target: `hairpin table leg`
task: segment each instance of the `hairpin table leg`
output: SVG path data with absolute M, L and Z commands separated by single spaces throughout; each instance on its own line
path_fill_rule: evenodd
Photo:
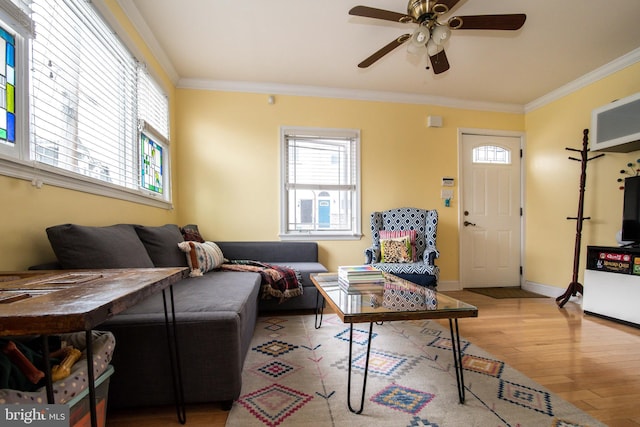
M 42 344 L 44 359 L 44 370 L 46 382 L 46 387 L 47 403 L 51 404 L 55 404 L 54 398 L 53 387 L 53 383 L 51 375 L 51 366 L 50 361 L 49 350 L 48 335 L 42 335 Z
M 461 404 L 465 402 L 465 394 L 463 374 L 462 355 L 462 348 L 461 350 L 459 331 L 457 318 L 455 319 L 449 319 L 450 330 L 451 332 L 452 348 L 454 359 L 454 363 L 456 374 L 457 386 L 458 390 L 459 400 Z M 454 320 L 455 322 L 455 329 L 454 326 Z
M 373 326 L 373 322 L 370 322 L 365 365 L 361 399 L 359 411 L 354 410 L 351 405 L 351 387 L 352 365 L 352 357 L 353 335 L 353 323 L 350 324 L 349 355 L 348 366 L 348 378 L 347 401 L 349 410 L 353 413 L 358 414 L 362 413 L 364 406 L 365 395 L 369 361 Z
M 176 328 L 175 306 L 174 302 L 173 287 L 169 285 L 170 300 L 171 304 L 172 320 L 170 324 L 169 319 L 166 297 L 166 289 L 162 290 L 165 319 L 165 324 L 169 349 L 169 354 L 172 372 L 176 409 L 178 421 L 182 424 L 186 424 L 186 408 L 184 398 L 184 390 L 182 380 L 177 333 Z
M 317 292 L 316 295 L 315 321 L 315 329 L 319 329 L 321 327 L 323 318 L 323 314 L 324 304 L 325 303 L 324 298 L 320 293 L 321 292 Z

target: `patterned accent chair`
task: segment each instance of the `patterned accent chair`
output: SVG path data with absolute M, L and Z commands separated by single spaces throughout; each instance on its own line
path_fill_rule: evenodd
M 436 286 L 439 276 L 439 269 L 435 264 L 435 259 L 439 257 L 439 252 L 436 247 L 436 234 L 438 215 L 436 210 L 427 210 L 407 207 L 371 213 L 371 229 L 373 245 L 365 250 L 365 264 L 371 264 L 379 269 L 423 286 Z M 397 231 L 416 230 L 415 249 L 417 256 L 417 262 L 395 263 L 387 263 L 381 262 L 380 230 Z

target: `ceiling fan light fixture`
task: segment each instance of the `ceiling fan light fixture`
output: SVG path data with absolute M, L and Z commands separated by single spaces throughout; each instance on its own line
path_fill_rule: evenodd
M 426 46 L 427 54 L 431 57 L 436 55 L 440 52 L 443 51 L 443 46 L 436 43 L 435 43 L 433 39 L 431 39 L 427 42 Z
M 424 26 L 420 25 L 412 34 L 407 49 L 408 53 L 415 55 L 420 55 L 424 54 L 426 44 L 430 38 L 430 33 L 428 28 Z
M 431 36 L 433 40 L 436 44 L 441 44 L 450 38 L 451 32 L 448 26 L 444 25 L 437 25 L 432 29 Z
M 440 74 L 450 70 L 450 65 L 444 47 L 453 30 L 519 30 L 523 25 L 526 19 L 526 14 L 498 14 L 454 16 L 448 19 L 446 23 L 438 21 L 441 16 L 448 13 L 457 6 L 460 0 L 408 0 L 407 10 L 406 14 L 365 6 L 355 6 L 349 11 L 349 15 L 378 19 L 386 21 L 417 24 L 418 28 L 411 32 L 407 32 L 382 47 L 357 65 L 360 69 L 368 67 L 406 42 L 408 42 L 408 52 L 421 56 L 427 51 L 431 65 L 434 74 Z
M 421 46 L 425 45 L 429 39 L 431 35 L 429 29 L 426 27 L 421 25 L 414 31 L 411 37 L 411 43 Z

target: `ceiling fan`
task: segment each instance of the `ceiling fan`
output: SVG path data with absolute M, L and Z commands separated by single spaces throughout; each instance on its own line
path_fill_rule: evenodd
M 456 6 L 459 0 L 409 0 L 406 14 L 400 13 L 364 6 L 355 6 L 349 11 L 350 15 L 403 23 L 417 23 L 418 27 L 411 33 L 404 34 L 395 39 L 358 64 L 358 68 L 367 68 L 387 54 L 406 42 L 410 40 L 409 53 L 420 53 L 426 49 L 434 74 L 439 74 L 447 71 L 450 67 L 444 48 L 444 44 L 449 38 L 452 30 L 463 30 L 467 29 L 482 30 L 517 30 L 522 27 L 526 19 L 526 14 L 475 15 L 463 16 L 453 16 L 444 23 L 439 22 L 438 18 L 447 13 Z

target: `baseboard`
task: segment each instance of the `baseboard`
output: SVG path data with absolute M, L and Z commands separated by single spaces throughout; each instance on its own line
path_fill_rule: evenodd
M 526 282 L 522 285 L 522 289 L 532 292 L 550 297 L 556 298 L 564 294 L 566 290 L 565 288 L 559 288 L 555 286 L 547 285 L 529 281 L 524 281 Z M 576 297 L 571 297 L 572 301 L 581 302 L 581 295 L 580 295 Z
M 457 291 L 461 290 L 460 283 L 457 281 L 438 281 L 437 288 L 438 291 Z

